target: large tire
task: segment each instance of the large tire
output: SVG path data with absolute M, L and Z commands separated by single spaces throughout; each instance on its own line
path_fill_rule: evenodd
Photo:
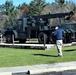
M 9 35 L 6 35 L 6 43 L 13 43 L 13 39 L 11 34 L 7 34 Z
M 39 32 L 38 39 L 38 40 L 40 44 L 44 44 L 45 42 L 45 44 L 49 42 L 48 39 L 48 37 L 46 33 L 42 32 L 40 34 Z
M 70 33 L 69 35 L 65 34 L 67 35 L 63 36 L 63 43 L 72 43 L 72 39 Z

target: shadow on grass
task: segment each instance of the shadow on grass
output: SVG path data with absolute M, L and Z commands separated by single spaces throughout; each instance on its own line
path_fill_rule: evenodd
M 36 56 L 41 56 L 52 57 L 59 57 L 57 55 L 53 55 L 41 54 L 32 54 Z
M 64 50 L 65 52 L 69 52 L 76 51 L 76 49 L 72 49 L 68 50 Z

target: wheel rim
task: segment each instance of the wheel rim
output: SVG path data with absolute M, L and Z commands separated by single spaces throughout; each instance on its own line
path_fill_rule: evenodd
M 12 37 L 11 35 L 7 35 L 6 38 L 6 42 L 8 43 L 12 43 L 13 42 Z

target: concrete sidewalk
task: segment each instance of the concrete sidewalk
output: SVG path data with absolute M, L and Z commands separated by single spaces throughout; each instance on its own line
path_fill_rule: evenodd
M 76 62 L 64 62 L 66 63 L 61 63 L 47 64 L 36 65 L 30 66 L 24 66 L 12 67 L 0 68 L 0 75 L 27 75 L 32 74 L 32 75 L 37 74 L 49 72 L 58 72 L 68 70 L 76 70 Z M 30 74 L 28 74 L 28 73 L 29 73 Z

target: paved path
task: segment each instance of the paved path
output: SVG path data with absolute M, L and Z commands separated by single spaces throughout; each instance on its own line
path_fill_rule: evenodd
M 28 72 L 33 75 L 36 74 L 50 72 L 58 72 L 68 70 L 76 70 L 76 62 L 64 62 L 66 63 L 61 63 L 47 64 L 36 65 L 30 66 L 24 66 L 12 67 L 0 68 L 0 75 L 29 75 L 25 73 L 29 73 Z

